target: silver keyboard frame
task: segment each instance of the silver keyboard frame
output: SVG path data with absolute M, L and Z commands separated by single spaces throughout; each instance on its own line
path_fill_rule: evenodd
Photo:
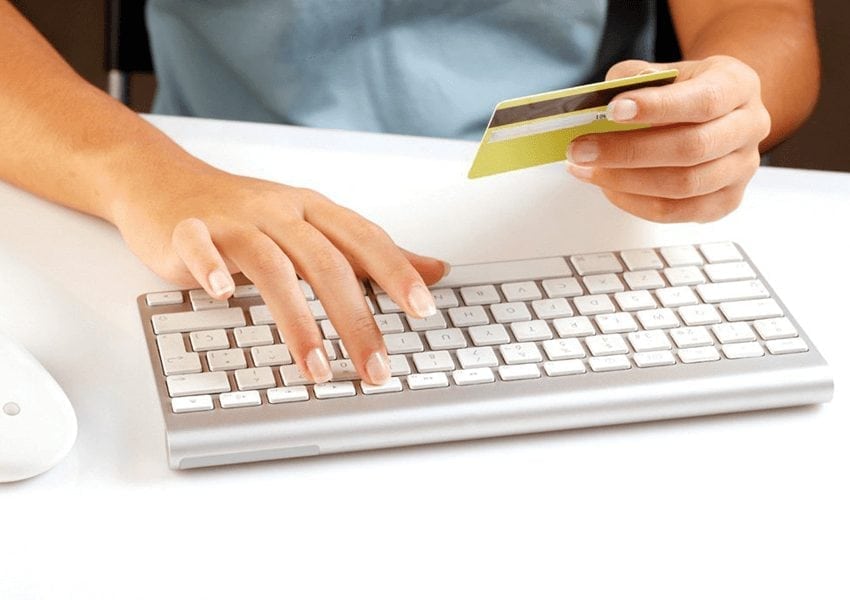
M 169 466 L 180 469 L 485 438 L 648 421 L 759 410 L 822 403 L 833 398 L 833 381 L 828 365 L 800 325 L 744 251 L 736 246 L 809 347 L 809 352 L 731 360 L 721 356 L 720 361 L 641 368 L 635 366 L 625 371 L 595 372 L 527 380 L 505 381 L 477 385 L 449 387 L 381 394 L 306 401 L 173 414 L 151 322 L 152 315 L 186 310 L 186 304 L 150 308 L 143 293 L 137 300 L 164 418 Z M 230 298 L 230 306 L 247 307 L 257 300 Z M 228 373 L 232 389 L 236 389 L 233 373 Z M 248 283 L 239 275 L 237 283 Z M 375 301 L 372 289 L 366 294 Z

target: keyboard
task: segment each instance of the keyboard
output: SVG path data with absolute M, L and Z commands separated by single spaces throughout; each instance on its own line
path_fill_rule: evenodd
M 170 467 L 178 469 L 480 438 L 819 403 L 831 400 L 833 384 L 828 366 L 803 330 L 738 244 L 723 242 L 454 266 L 447 277 L 431 288 L 438 311 L 431 318 L 410 318 L 376 285 L 364 281 L 363 290 L 390 355 L 392 379 L 381 386 L 360 381 L 343 344 L 307 281 L 299 282 L 321 330 L 334 377 L 329 383 L 314 384 L 300 373 L 255 286 L 239 275 L 234 295 L 229 300 L 215 300 L 200 289 L 141 294 L 138 302 L 164 418 Z

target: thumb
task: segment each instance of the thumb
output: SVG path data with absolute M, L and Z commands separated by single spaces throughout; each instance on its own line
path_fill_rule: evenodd
M 659 63 L 651 63 L 647 61 L 634 59 L 632 60 L 626 60 L 615 64 L 607 71 L 605 79 L 606 81 L 643 74 L 657 72 L 668 68 L 667 66 Z

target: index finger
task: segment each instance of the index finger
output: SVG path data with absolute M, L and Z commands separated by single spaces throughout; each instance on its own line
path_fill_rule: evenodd
M 731 112 L 747 103 L 759 89 L 758 75 L 742 63 L 735 64 L 731 62 L 722 67 L 711 68 L 695 73 L 693 77 L 664 86 L 644 88 L 623 93 L 609 103 L 607 115 L 610 120 L 618 122 L 634 122 L 661 125 L 681 123 L 701 123 L 713 120 Z

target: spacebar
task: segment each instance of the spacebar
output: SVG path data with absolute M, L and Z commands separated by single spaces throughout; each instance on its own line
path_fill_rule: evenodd
M 571 272 L 563 256 L 546 258 L 462 265 L 452 266 L 450 273 L 443 279 L 432 286 L 433 288 L 456 287 L 517 281 L 537 280 L 547 278 L 569 276 Z

